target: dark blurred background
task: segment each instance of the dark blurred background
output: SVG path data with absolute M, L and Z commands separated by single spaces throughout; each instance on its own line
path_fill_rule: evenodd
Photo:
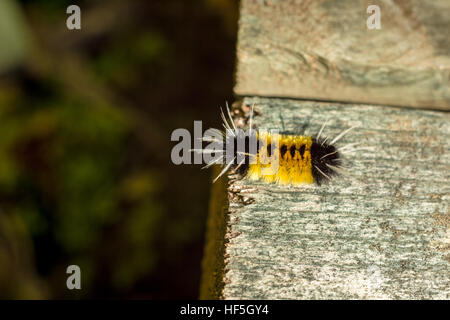
M 170 152 L 174 144 L 169 138 L 175 128 L 185 128 L 193 132 L 193 120 L 203 120 L 203 128 L 219 127 L 218 106 L 233 100 L 232 92 L 238 12 L 238 0 L 85 0 L 0 0 L 0 298 L 14 299 L 131 298 L 165 299 L 170 298 L 198 298 L 201 262 L 211 180 L 210 172 L 199 170 L 200 166 L 188 165 L 176 166 L 171 163 Z M 68 31 L 66 9 L 71 3 L 81 6 L 81 30 Z M 66 269 L 71 263 L 81 267 L 82 290 L 68 290 Z

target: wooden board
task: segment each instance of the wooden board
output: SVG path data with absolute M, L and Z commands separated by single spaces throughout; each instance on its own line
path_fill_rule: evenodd
M 448 35 L 450 28 L 450 0 L 421 1 L 417 0 L 394 1 L 334 0 L 319 1 L 315 0 L 242 0 L 237 49 L 237 74 L 235 92 L 241 96 L 293 97 L 333 101 L 360 102 L 437 109 L 450 109 L 450 39 Z M 381 30 L 369 30 L 365 23 L 370 15 L 366 11 L 370 4 L 379 5 L 381 12 Z
M 222 217 L 227 224 L 224 259 L 225 274 L 218 272 L 216 282 L 224 285 L 221 295 L 203 294 L 202 298 L 252 299 L 450 299 L 450 214 L 449 210 L 450 188 L 450 114 L 445 112 L 388 107 L 261 98 L 246 98 L 245 105 L 255 102 L 255 124 L 261 129 L 297 130 L 309 134 L 315 134 L 327 118 L 331 119 L 323 134 L 333 137 L 348 127 L 357 126 L 339 145 L 358 142 L 368 149 L 345 157 L 344 165 L 351 171 L 348 176 L 336 178 L 326 185 L 293 187 L 254 182 L 232 175 L 228 190 L 227 214 Z

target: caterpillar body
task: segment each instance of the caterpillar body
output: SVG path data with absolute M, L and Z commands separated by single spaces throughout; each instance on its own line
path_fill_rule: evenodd
M 217 158 L 207 163 L 206 168 L 214 164 L 224 163 L 224 168 L 216 178 L 214 182 L 229 170 L 233 170 L 252 180 L 262 180 L 269 183 L 297 185 L 315 183 L 320 185 L 326 180 L 331 180 L 333 176 L 346 172 L 342 166 L 341 152 L 346 149 L 356 144 L 351 144 L 339 149 L 334 144 L 353 128 L 349 128 L 330 141 L 321 135 L 327 122 L 325 122 L 316 136 L 312 136 L 272 133 L 252 129 L 253 105 L 250 115 L 248 132 L 236 128 L 227 104 L 227 111 L 230 123 L 229 124 L 222 110 L 221 114 L 225 131 L 213 130 L 221 136 L 201 138 L 203 141 L 216 143 L 217 149 L 193 149 L 192 151 L 203 153 L 217 153 Z

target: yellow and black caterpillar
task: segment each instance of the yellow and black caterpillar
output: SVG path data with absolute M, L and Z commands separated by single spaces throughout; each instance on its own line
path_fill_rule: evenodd
M 215 143 L 215 149 L 192 150 L 209 154 L 216 154 L 216 158 L 207 163 L 206 167 L 224 162 L 225 167 L 214 181 L 231 169 L 253 180 L 262 180 L 269 183 L 288 184 L 295 185 L 315 183 L 319 185 L 325 180 L 331 180 L 332 176 L 344 171 L 342 166 L 341 151 L 355 144 L 338 149 L 334 144 L 353 128 L 349 128 L 330 141 L 321 135 L 326 124 L 325 122 L 316 137 L 308 136 L 272 133 L 259 131 L 252 128 L 253 107 L 250 115 L 249 130 L 245 132 L 236 128 L 227 104 L 227 110 L 230 123 L 229 124 L 222 110 L 221 115 L 223 120 L 224 132 L 215 129 L 215 137 L 205 137 L 201 140 Z

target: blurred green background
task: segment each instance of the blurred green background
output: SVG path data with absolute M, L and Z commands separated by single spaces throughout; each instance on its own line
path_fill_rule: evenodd
M 170 151 L 174 144 L 169 138 L 175 128 L 186 128 L 193 132 L 193 120 L 203 120 L 203 128 L 219 127 L 218 106 L 233 99 L 232 92 L 238 12 L 238 2 L 234 0 L 85 0 L 0 0 L 0 299 L 140 298 L 157 299 L 198 297 L 201 261 L 211 179 L 210 174 L 193 165 L 176 166 L 171 163 Z M 72 4 L 80 5 L 82 12 L 82 29 L 71 31 L 66 28 L 66 8 Z M 72 264 L 80 265 L 82 275 L 82 290 L 68 290 L 66 268 Z

